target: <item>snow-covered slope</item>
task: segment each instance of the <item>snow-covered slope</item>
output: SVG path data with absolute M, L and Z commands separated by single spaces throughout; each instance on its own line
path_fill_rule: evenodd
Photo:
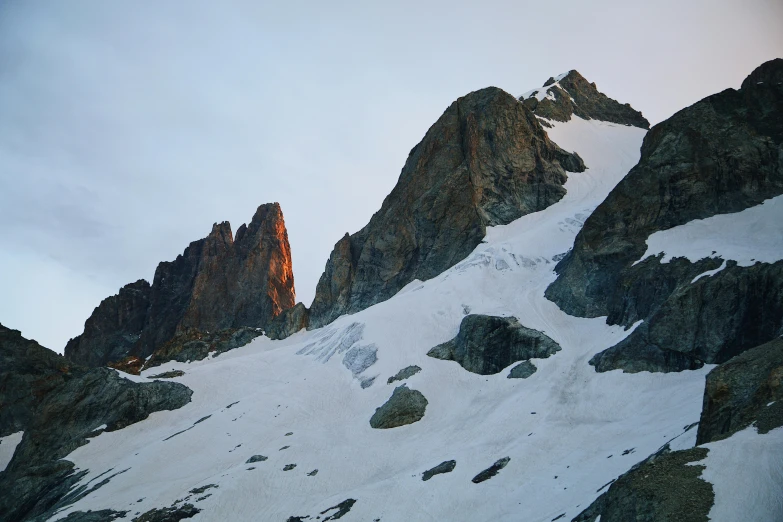
M 486 241 L 461 263 L 430 281 L 411 283 L 392 299 L 313 331 L 299 333 L 280 342 L 263 337 L 242 348 L 194 364 L 172 363 L 145 372 L 145 377 L 178 368 L 186 374 L 176 379 L 194 390 L 192 403 L 178 410 L 154 413 L 146 420 L 115 432 L 103 433 L 67 457 L 89 474 L 80 483 L 94 485 L 112 474 L 110 481 L 53 518 L 63 518 L 71 511 L 108 508 L 135 513 L 188 500 L 202 510 L 193 520 L 286 520 L 292 516 L 314 516 L 347 499 L 356 500 L 344 521 L 508 520 L 549 521 L 563 514 L 568 521 L 594 500 L 605 485 L 671 440 L 673 450 L 693 446 L 696 429 L 685 430 L 699 420 L 706 367 L 698 371 L 662 374 L 597 373 L 586 363 L 594 354 L 621 341 L 629 332 L 606 324 L 604 318 L 585 319 L 568 316 L 543 297 L 558 258 L 569 249 L 584 220 L 637 161 L 644 129 L 576 118 L 547 130 L 551 138 L 564 149 L 579 152 L 589 170 L 568 176 L 567 195 L 555 205 L 488 232 Z M 526 327 L 541 330 L 563 347 L 551 358 L 534 361 L 539 370 L 527 379 L 507 379 L 508 369 L 489 377 L 470 373 L 456 363 L 425 356 L 432 347 L 454 337 L 466 313 L 514 316 Z M 371 429 L 369 419 L 400 383 L 386 385 L 386 379 L 411 364 L 423 370 L 403 382 L 428 398 L 425 417 L 414 424 L 386 430 Z M 508 465 L 488 481 L 476 485 L 470 479 L 502 457 L 510 457 Z M 707 460 L 706 475 L 727 465 L 742 467 L 731 454 L 717 452 Z M 422 482 L 422 472 L 446 460 L 456 460 L 455 470 Z M 352 347 L 371 366 L 353 365 L 355 374 L 342 363 Z M 217 485 L 197 495 L 188 491 L 211 484 Z M 269 459 L 246 464 L 253 455 L 264 455 Z M 769 468 L 778 474 L 783 465 L 775 460 Z

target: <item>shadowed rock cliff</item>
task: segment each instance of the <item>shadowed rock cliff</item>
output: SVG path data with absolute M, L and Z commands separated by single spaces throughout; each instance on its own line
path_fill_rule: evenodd
M 24 435 L 6 469 L 0 473 L 0 521 L 47 520 L 55 510 L 77 500 L 88 492 L 85 486 L 71 489 L 88 470 L 75 472 L 73 463 L 63 458 L 102 431 L 114 431 L 145 419 L 153 412 L 180 408 L 190 402 L 191 390 L 182 384 L 167 382 L 137 383 L 123 378 L 114 370 L 103 368 L 85 368 L 71 364 L 63 357 L 21 336 L 20 332 L 0 326 L 0 435 L 24 429 Z
M 295 297 L 290 248 L 280 205 L 274 203 L 260 206 L 249 225 L 242 225 L 233 239 L 229 222 L 215 224 L 207 237 L 191 243 L 175 261 L 159 263 L 152 286 L 141 280 L 123 288 L 119 294 L 104 300 L 87 321 L 83 334 L 69 341 L 64 353 L 68 359 L 80 364 L 96 366 L 118 361 L 128 356 L 145 358 L 175 338 L 182 336 L 192 336 L 193 331 L 211 332 L 244 327 L 263 328 L 284 310 L 295 305 Z
M 310 310 L 310 328 L 325 325 L 343 314 L 356 312 L 389 298 L 414 279 L 426 280 L 434 277 L 466 257 L 482 241 L 487 226 L 505 224 L 526 214 L 544 209 L 562 198 L 565 192 L 566 171 L 583 171 L 585 166 L 578 156 L 564 151 L 550 141 L 536 117 L 512 96 L 497 88 L 489 87 L 469 94 L 455 101 L 428 131 L 423 139 L 411 152 L 395 187 L 365 227 L 354 235 L 346 235 L 335 245 L 317 286 L 316 295 Z

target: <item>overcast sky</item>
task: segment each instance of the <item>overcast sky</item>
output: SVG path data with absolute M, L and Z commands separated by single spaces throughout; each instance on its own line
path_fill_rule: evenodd
M 778 0 L 710 1 L 533 1 L 366 2 L 66 1 L 7 0 L 0 3 L 0 322 L 58 351 L 79 332 L 95 305 L 125 284 L 141 278 L 151 279 L 158 261 L 174 259 L 190 242 L 207 235 L 213 222 L 230 220 L 233 230 L 250 219 L 259 203 L 278 201 L 282 206 L 291 243 L 298 300 L 310 305 L 318 278 L 336 240 L 363 227 L 396 181 L 408 153 L 455 98 L 491 84 L 518 95 L 569 69 L 576 69 L 611 97 L 634 105 L 654 124 L 705 96 L 739 84 L 759 63 L 783 55 L 783 3 Z

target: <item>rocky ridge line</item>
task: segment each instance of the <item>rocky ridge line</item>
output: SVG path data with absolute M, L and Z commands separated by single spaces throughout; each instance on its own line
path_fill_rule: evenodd
M 595 83 L 589 83 L 577 70 L 572 70 L 555 78 L 549 78 L 542 88 L 532 90 L 519 98 L 536 116 L 550 120 L 564 122 L 569 121 L 573 115 L 588 120 L 592 119 L 649 129 L 650 125 L 640 112 L 635 110 L 628 104 L 621 104 L 598 91 Z M 550 125 L 544 121 L 545 127 Z
M 250 224 L 240 226 L 234 239 L 229 222 L 215 224 L 206 238 L 193 242 L 173 262 L 162 262 L 158 265 L 152 285 L 143 280 L 123 287 L 118 294 L 105 299 L 86 322 L 84 333 L 68 342 L 64 352 L 67 358 L 76 363 L 89 366 L 102 366 L 132 357 L 137 361 L 122 368 L 138 371 L 138 363 L 162 348 L 169 359 L 178 359 L 177 353 L 182 350 L 199 334 L 236 339 L 247 327 L 263 329 L 285 310 L 295 306 L 295 296 L 290 247 L 280 205 L 275 203 L 259 206 Z M 157 360 L 161 360 L 163 353 L 157 353 Z M 221 345 L 216 347 L 219 351 L 225 347 Z

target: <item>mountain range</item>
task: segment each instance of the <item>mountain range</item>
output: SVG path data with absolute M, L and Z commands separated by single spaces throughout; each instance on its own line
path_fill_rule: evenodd
M 205 238 L 192 242 L 176 260 L 159 263 L 153 281 L 133 281 L 99 304 L 61 356 L 0 325 L 0 519 L 5 521 L 202 520 L 367 520 L 694 521 L 783 521 L 783 86 L 783 59 L 774 59 L 753 70 L 738 89 L 726 89 L 685 108 L 652 128 L 639 110 L 611 98 L 573 69 L 518 97 L 491 86 L 454 100 L 409 154 L 395 186 L 365 227 L 336 241 L 309 307 L 296 302 L 290 247 L 280 204 L 266 202 L 234 235 L 228 222 L 216 224 Z

